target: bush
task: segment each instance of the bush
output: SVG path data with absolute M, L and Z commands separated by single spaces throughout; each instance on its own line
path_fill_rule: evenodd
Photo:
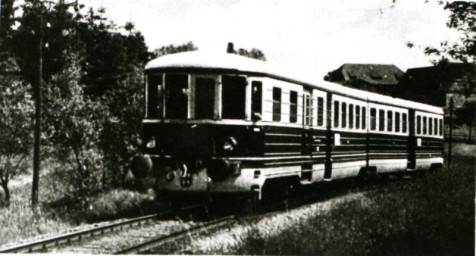
M 142 215 L 150 211 L 154 203 L 154 194 L 152 193 L 145 194 L 134 191 L 115 189 L 100 195 L 90 200 L 89 206 L 85 213 L 85 220 L 90 222 L 108 220 L 115 218 Z

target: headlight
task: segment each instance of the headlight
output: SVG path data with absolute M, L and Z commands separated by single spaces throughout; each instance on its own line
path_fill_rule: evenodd
M 152 149 L 156 147 L 156 143 L 155 138 L 153 135 L 150 140 L 147 142 L 146 146 L 148 149 Z
M 171 182 L 175 177 L 175 175 L 173 171 L 172 170 L 168 170 L 165 175 L 165 177 L 166 181 Z
M 229 152 L 233 151 L 237 144 L 236 138 L 235 140 L 233 137 L 230 137 L 226 139 L 223 146 L 223 150 L 227 152 Z

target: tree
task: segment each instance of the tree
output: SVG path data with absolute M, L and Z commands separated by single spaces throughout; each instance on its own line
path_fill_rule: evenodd
M 474 101 L 467 101 L 462 107 L 455 110 L 456 118 L 455 120 L 457 124 L 461 125 L 462 124 L 467 125 L 469 129 L 468 134 L 469 139 L 471 139 L 473 127 L 476 121 L 476 102 Z
M 104 185 L 115 186 L 122 186 L 126 175 L 129 170 L 129 161 L 138 151 L 139 147 L 138 143 L 140 136 L 141 120 L 143 116 L 143 66 L 137 66 L 133 72 L 128 73 L 127 78 L 105 95 L 103 102 L 110 108 L 109 116 L 105 118 L 104 131 L 101 136 L 101 147 L 103 151 L 105 167 L 109 170 L 108 174 L 104 175 Z
M 7 206 L 10 204 L 10 191 L 8 185 L 10 180 L 23 171 L 24 167 L 22 166 L 30 153 L 30 149 L 32 141 L 31 126 L 31 120 L 33 113 L 33 103 L 29 86 L 20 80 L 18 76 L 19 69 L 12 58 L 9 58 L 0 62 L 0 97 L 0 185 L 5 193 L 5 197 L 2 203 Z
M 450 15 L 447 24 L 449 28 L 454 29 L 462 33 L 459 41 L 451 43 L 447 41 L 441 42 L 439 48 L 431 47 L 426 47 L 424 51 L 427 55 L 434 55 L 440 57 L 441 59 L 434 63 L 448 61 L 449 57 L 453 59 L 461 61 L 465 63 L 469 62 L 474 63 L 476 59 L 476 2 L 470 1 L 457 1 L 449 2 L 439 1 L 440 5 L 444 5 L 444 9 L 450 11 Z M 408 47 L 412 47 L 413 43 L 407 43 Z
M 0 52 L 5 52 L 8 48 L 9 50 L 9 43 L 11 39 L 12 33 L 12 26 L 14 22 L 14 18 L 13 16 L 14 12 L 14 8 L 13 6 L 14 0 L 2 0 L 0 5 L 0 15 L 1 13 L 0 20 Z
M 103 131 L 103 127 L 104 117 L 107 117 L 107 108 L 99 102 L 92 100 L 89 96 L 84 94 L 82 86 L 79 82 L 81 70 L 79 62 L 79 57 L 73 53 L 67 59 L 67 66 L 60 72 L 56 75 L 52 76 L 51 82 L 45 85 L 45 121 L 48 125 L 45 130 L 45 136 L 51 144 L 53 153 L 66 165 L 61 168 L 67 170 L 69 174 L 68 178 L 65 182 L 69 183 L 69 191 L 63 191 L 70 195 L 81 199 L 100 190 L 102 170 L 103 169 L 102 156 L 99 146 L 100 141 L 100 137 Z
M 46 133 L 44 142 L 48 145 L 44 150 L 51 150 L 50 155 L 59 156 L 61 160 L 70 163 L 68 152 L 73 153 L 86 150 L 81 144 L 79 149 L 69 138 L 62 140 L 60 135 L 71 132 L 70 127 L 87 130 L 86 127 L 79 127 L 80 123 L 70 119 L 83 114 L 79 107 L 84 107 L 81 101 L 87 102 L 89 107 L 94 106 L 102 109 L 97 117 L 102 122 L 94 122 L 97 137 L 92 136 L 91 140 L 97 142 L 93 158 L 103 158 L 109 155 L 108 170 L 103 169 L 102 177 L 113 177 L 117 172 L 117 163 L 123 164 L 127 154 L 112 145 L 116 145 L 130 134 L 138 134 L 140 122 L 124 115 L 140 116 L 141 109 L 136 110 L 140 104 L 127 105 L 123 102 L 132 102 L 142 92 L 142 68 L 150 56 L 141 33 L 135 30 L 133 24 L 129 22 L 124 27 L 126 33 L 121 33 L 119 27 L 104 17 L 105 9 L 87 9 L 76 1 L 72 3 L 58 2 L 43 2 L 39 6 L 36 0 L 26 0 L 19 8 L 24 12 L 18 20 L 19 26 L 12 36 L 13 51 L 19 62 L 23 77 L 29 81 L 34 82 L 37 74 L 36 58 L 37 40 L 41 15 L 43 28 L 42 38 L 45 44 L 43 58 L 43 76 L 45 90 L 43 94 L 45 115 L 43 117 L 45 125 L 43 129 Z M 121 121 L 119 129 L 114 123 L 116 119 Z M 63 106 L 67 106 L 77 110 L 71 112 Z M 63 130 L 59 130 L 65 122 L 72 126 L 65 126 Z M 68 151 L 65 143 L 68 143 L 72 151 Z M 70 102 L 77 102 L 79 105 L 71 105 Z M 74 97 L 68 90 L 74 90 Z M 78 174 L 84 171 L 76 168 Z M 104 187 L 107 179 L 102 179 Z M 126 89 L 124 86 L 131 86 L 133 80 L 132 87 Z M 124 108 L 132 111 L 120 110 Z M 124 148 L 131 148 L 128 144 Z M 120 160 L 114 162 L 115 157 Z M 78 162 L 85 162 L 83 158 Z M 114 175 L 105 175 L 109 172 Z

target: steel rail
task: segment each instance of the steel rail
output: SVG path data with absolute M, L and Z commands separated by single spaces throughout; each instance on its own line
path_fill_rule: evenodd
M 164 236 L 160 236 L 152 239 L 143 243 L 130 247 L 116 252 L 113 254 L 139 254 L 149 252 L 155 249 L 168 243 L 176 241 L 180 239 L 212 229 L 222 227 L 236 220 L 236 216 L 229 216 L 218 219 L 184 230 Z
M 166 210 L 158 213 L 139 217 L 116 223 L 106 225 L 89 229 L 72 232 L 56 236 L 46 238 L 35 241 L 0 249 L 0 253 L 29 253 L 56 247 L 63 244 L 75 241 L 80 241 L 85 238 L 88 238 L 120 230 L 126 227 L 130 228 L 139 226 L 150 222 L 157 218 L 165 215 L 174 213 L 174 211 Z M 194 205 L 178 209 L 179 211 L 202 207 L 204 205 Z

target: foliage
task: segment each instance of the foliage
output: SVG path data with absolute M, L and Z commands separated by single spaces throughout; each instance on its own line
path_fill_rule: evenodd
M 129 161 L 138 151 L 139 146 L 138 143 L 140 136 L 141 120 L 143 116 L 143 71 L 142 67 L 136 67 L 133 71 L 127 74 L 127 78 L 116 87 L 107 93 L 104 98 L 103 103 L 108 106 L 110 111 L 106 119 L 103 127 L 104 131 L 101 135 L 100 146 L 103 151 L 103 159 L 106 169 L 111 170 L 105 179 L 107 184 L 114 186 L 123 185 L 125 177 L 128 171 Z
M 28 183 L 21 186 L 12 187 L 12 200 L 9 208 L 0 209 L 0 225 L 2 228 L 2 232 L 0 232 L 0 244 L 3 248 L 7 243 L 16 244 L 23 240 L 30 239 L 33 237 L 47 233 L 51 235 L 56 235 L 60 232 L 70 229 L 74 226 L 72 223 L 63 222 L 58 218 L 54 216 L 56 212 L 51 212 L 41 210 L 36 212 L 30 211 L 31 184 Z M 50 184 L 44 184 L 46 180 L 42 181 L 44 189 L 40 190 L 40 195 L 43 199 L 48 195 L 52 194 L 52 191 L 48 189 Z M 51 182 L 57 183 L 59 181 L 56 180 Z
M 171 54 L 177 53 L 190 51 L 194 51 L 198 50 L 197 46 L 193 44 L 194 43 L 190 41 L 187 43 L 179 45 L 175 45 L 171 44 L 166 46 L 162 46 L 162 47 L 153 51 L 152 57 L 155 58 L 166 55 Z
M 9 181 L 25 169 L 23 166 L 30 152 L 30 146 L 32 142 L 31 125 L 30 121 L 33 113 L 33 102 L 29 90 L 29 86 L 21 81 L 16 74 L 18 68 L 12 58 L 0 61 L 0 67 L 3 72 L 0 76 L 0 146 L 0 185 L 3 189 L 5 193 L 5 198 L 3 203 L 0 196 L 0 204 L 10 205 L 10 192 L 8 186 Z
M 455 110 L 457 118 L 456 120 L 462 124 L 465 124 L 469 126 L 473 125 L 476 120 L 476 102 L 474 101 L 467 101 L 462 107 Z
M 460 108 L 455 109 L 455 113 L 456 117 L 454 120 L 457 125 L 466 125 L 468 128 L 468 136 L 469 140 L 471 140 L 473 127 L 475 123 L 476 119 L 476 102 L 474 101 L 466 101 L 462 107 Z
M 447 41 L 441 42 L 440 48 L 428 47 L 425 48 L 425 54 L 432 55 L 441 56 L 443 61 L 447 61 L 447 57 L 464 62 L 470 62 L 474 63 L 476 59 L 476 2 L 470 1 L 453 1 L 451 2 L 440 2 L 440 4 L 444 4 L 444 9 L 449 11 L 450 15 L 447 24 L 449 28 L 454 29 L 461 32 L 461 38 L 457 42 L 451 43 Z
M 43 56 L 43 79 L 48 82 L 51 77 L 62 70 L 67 64 L 63 56 L 69 52 L 76 52 L 83 57 L 80 63 L 83 72 L 81 76 L 81 83 L 87 86 L 85 90 L 88 95 L 101 96 L 108 90 L 117 86 L 119 82 L 126 78 L 126 73 L 132 71 L 135 65 L 145 63 L 149 57 L 143 37 L 140 32 L 134 30 L 132 24 L 126 24 L 127 35 L 120 34 L 118 26 L 104 18 L 104 8 L 97 11 L 90 9 L 86 12 L 83 5 L 77 2 L 67 3 L 63 1 L 56 2 L 39 2 L 35 0 L 27 0 L 20 7 L 23 12 L 22 16 L 18 19 L 19 27 L 14 31 L 12 40 L 13 50 L 18 59 L 23 74 L 31 83 L 36 79 L 39 37 L 44 41 Z
M 70 175 L 67 181 L 70 186 L 70 193 L 74 196 L 84 197 L 101 189 L 101 179 L 103 172 L 102 156 L 98 147 L 103 129 L 103 125 L 104 119 L 107 115 L 107 109 L 101 104 L 83 93 L 83 89 L 79 82 L 80 76 L 79 60 L 73 53 L 67 60 L 70 62 L 66 68 L 57 74 L 53 76 L 50 83 L 45 84 L 45 125 L 45 136 L 51 144 L 52 153 L 59 159 L 65 163 L 64 169 L 69 170 Z
M 13 6 L 14 0 L 4 0 L 0 1 L 0 14 L 1 12 L 0 21 L 0 26 L 1 24 L 0 33 L 0 52 L 4 52 L 9 48 L 12 35 L 12 31 L 13 30 L 9 29 L 14 23 L 14 18 L 13 16 L 14 12 L 14 8 Z
M 135 216 L 139 214 L 143 214 L 149 212 L 149 208 L 154 207 L 149 203 L 154 202 L 154 194 L 142 194 L 136 191 L 132 191 L 120 189 L 113 189 L 113 190 L 100 194 L 92 200 L 89 207 L 85 212 L 84 217 L 86 221 L 100 221 L 129 216 Z
M 8 47 L 3 47 L 10 55 L 15 56 L 20 67 L 21 77 L 32 83 L 37 82 L 38 75 L 39 43 L 40 37 L 43 42 L 42 77 L 44 82 L 42 90 L 44 104 L 43 109 L 42 141 L 45 145 L 42 150 L 42 157 L 54 156 L 65 163 L 64 168 L 74 168 L 70 182 L 77 180 L 73 190 L 82 194 L 88 188 L 94 191 L 107 185 L 120 185 L 128 160 L 134 152 L 133 144 L 139 136 L 142 98 L 142 67 L 150 56 L 140 32 L 136 31 L 133 24 L 129 22 L 122 28 L 104 18 L 105 9 L 87 9 L 77 2 L 26 0 L 17 7 L 21 14 L 17 19 L 18 27 L 13 29 L 13 22 L 9 23 L 13 10 L 13 1 L 2 1 L 2 33 L 9 34 Z M 3 8 L 8 11 L 12 9 L 11 13 L 3 12 Z M 91 177 L 96 177 L 94 182 Z
M 260 60 L 265 61 L 266 61 L 266 58 L 264 53 L 260 50 L 256 48 L 252 48 L 251 50 L 243 49 L 244 48 L 240 48 L 233 53 L 243 56 Z

